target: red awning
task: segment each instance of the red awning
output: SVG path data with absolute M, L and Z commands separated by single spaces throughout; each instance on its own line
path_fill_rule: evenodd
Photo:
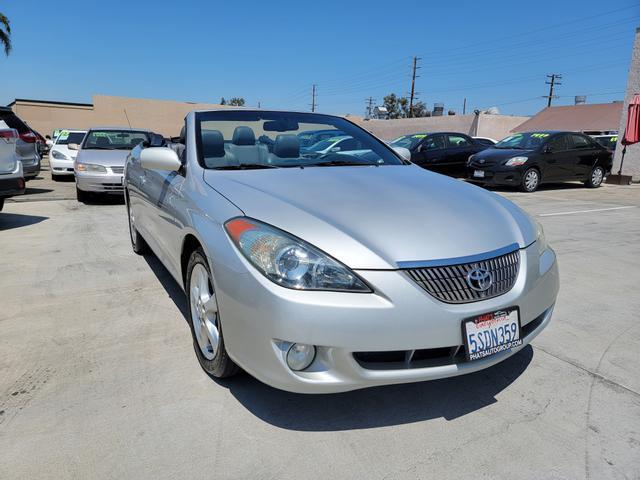
M 628 145 L 640 142 L 640 94 L 636 94 L 629 104 L 628 111 L 627 122 L 622 142 L 623 145 Z

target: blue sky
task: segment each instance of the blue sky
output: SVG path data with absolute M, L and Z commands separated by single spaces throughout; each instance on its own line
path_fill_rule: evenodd
M 520 2 L 514 1 L 428 2 L 423 0 L 294 2 L 290 1 L 159 1 L 139 0 L 99 2 L 67 0 L 63 2 L 0 1 L 0 10 L 11 19 L 14 50 L 8 58 L 0 55 L 0 105 L 17 97 L 90 103 L 92 94 L 116 95 L 216 103 L 222 97 L 243 96 L 251 106 L 259 102 L 263 108 L 309 109 L 311 85 L 317 83 L 319 112 L 364 114 L 365 98 L 372 96 L 380 103 L 386 93 L 408 94 L 410 87 L 410 65 L 413 54 L 422 57 L 416 89 L 431 108 L 436 101 L 460 113 L 465 96 L 468 109 L 497 106 L 503 114 L 533 114 L 545 106 L 545 73 L 563 73 L 557 105 L 573 103 L 573 95 L 586 94 L 590 104 L 623 98 L 635 28 L 640 25 L 640 2 L 634 0 L 610 3 L 582 0 Z

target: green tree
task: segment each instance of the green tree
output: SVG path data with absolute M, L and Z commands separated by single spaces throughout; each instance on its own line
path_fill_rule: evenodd
M 399 103 L 399 99 L 394 93 L 390 93 L 390 94 L 384 97 L 383 102 L 384 107 L 387 109 L 389 119 L 395 119 L 400 118 L 402 112 Z
M 413 117 L 423 117 L 427 116 L 427 108 L 424 102 L 418 101 L 414 103 L 413 108 Z
M 11 40 L 11 31 L 10 24 L 9 20 L 4 14 L 0 13 L 0 43 L 4 48 L 5 53 L 8 57 L 12 49 Z
M 236 106 L 243 106 L 245 105 L 245 101 L 244 98 L 240 97 L 234 97 L 229 100 L 229 105 Z
M 227 102 L 224 97 L 221 97 L 220 104 L 221 105 L 226 105 L 227 103 Z

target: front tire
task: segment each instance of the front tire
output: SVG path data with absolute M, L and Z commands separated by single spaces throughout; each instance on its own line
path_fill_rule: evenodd
M 135 226 L 135 216 L 132 215 L 128 199 L 128 196 L 126 202 L 128 218 L 129 229 L 130 237 L 132 248 L 135 253 L 139 255 L 143 255 L 148 252 L 149 248 L 147 243 L 137 230 Z
M 76 191 L 77 201 L 81 203 L 86 203 L 89 199 L 89 193 L 81 190 L 77 187 L 76 186 Z
M 522 177 L 520 188 L 522 192 L 530 193 L 536 191 L 540 183 L 540 174 L 538 170 L 534 168 L 530 168 L 525 171 Z
M 186 293 L 194 349 L 200 365 L 207 374 L 215 378 L 223 378 L 233 376 L 239 371 L 239 367 L 231 360 L 227 353 L 223 336 L 218 305 L 208 262 L 202 249 L 198 248 L 191 255 L 187 266 Z
M 591 171 L 588 179 L 585 183 L 586 188 L 596 188 L 600 187 L 604 179 L 604 169 L 600 166 L 596 166 Z

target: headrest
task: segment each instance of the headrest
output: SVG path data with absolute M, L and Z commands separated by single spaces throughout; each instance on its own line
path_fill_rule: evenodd
M 281 158 L 297 158 L 300 156 L 299 141 L 297 136 L 292 134 L 282 134 L 277 136 L 273 148 L 273 154 Z
M 255 135 L 253 131 L 250 127 L 244 126 L 239 126 L 235 128 L 232 139 L 232 142 L 234 145 L 243 146 L 249 145 L 254 146 L 255 144 Z
M 102 146 L 100 147 L 107 146 L 110 144 L 110 143 L 108 138 L 104 136 L 99 136 L 101 137 L 97 137 L 96 142 L 96 146 Z
M 221 132 L 217 130 L 208 130 L 202 132 L 202 140 L 203 156 L 208 158 L 211 157 L 223 157 L 225 154 L 224 144 L 224 140 L 223 136 Z

